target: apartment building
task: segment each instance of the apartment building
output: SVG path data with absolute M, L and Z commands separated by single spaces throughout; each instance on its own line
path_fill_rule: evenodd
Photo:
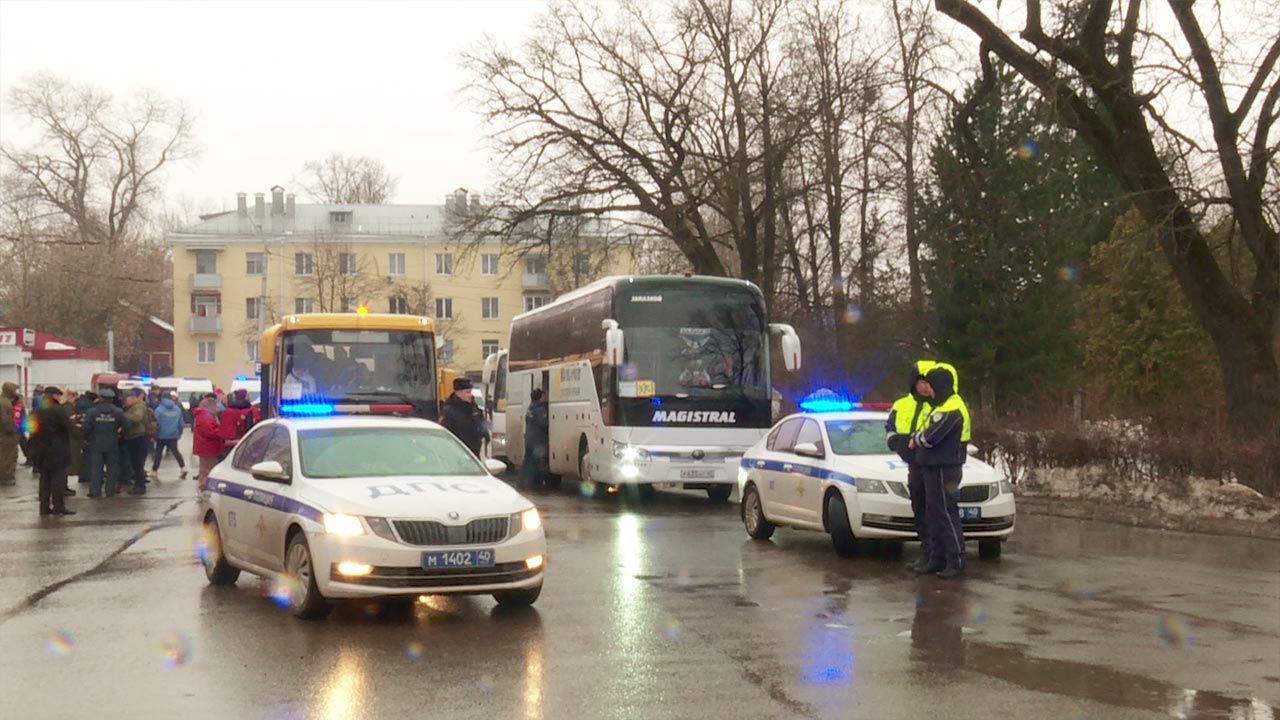
M 177 375 L 207 377 L 223 387 L 238 375 L 254 375 L 261 330 L 285 314 L 354 311 L 363 304 L 369 311 L 425 315 L 436 319 L 440 359 L 460 372 L 478 376 L 485 356 L 505 345 L 513 316 L 551 301 L 553 296 L 606 275 L 635 273 L 637 264 L 635 245 L 607 235 L 607 223 L 595 220 L 571 240 L 528 251 L 456 236 L 457 217 L 478 210 L 478 198 L 459 188 L 440 205 L 336 205 L 299 203 L 279 185 L 267 196 L 257 193 L 250 207 L 246 193 L 238 194 L 236 210 L 203 217 L 200 223 L 168 234 L 174 270 L 174 368 Z

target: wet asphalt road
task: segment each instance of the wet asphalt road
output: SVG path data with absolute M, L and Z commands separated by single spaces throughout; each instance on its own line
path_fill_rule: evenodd
M 550 547 L 545 591 L 532 611 L 500 612 L 490 598 L 430 598 L 407 617 L 375 616 L 373 607 L 346 608 L 319 624 L 295 620 L 268 598 L 269 584 L 244 574 L 235 588 L 208 588 L 196 559 L 194 482 L 178 480 L 171 465 L 146 498 L 72 499 L 76 517 L 39 518 L 29 472 L 0 495 L 0 717 L 35 718 L 554 718 L 1280 718 L 1280 544 L 1270 541 L 1178 534 L 1025 514 L 1001 562 L 971 561 L 968 577 L 959 583 L 909 576 L 894 557 L 838 559 L 824 536 L 781 530 L 770 543 L 749 541 L 732 506 L 715 506 L 694 495 L 663 494 L 648 504 L 582 498 L 570 489 L 534 497 L 544 512 Z

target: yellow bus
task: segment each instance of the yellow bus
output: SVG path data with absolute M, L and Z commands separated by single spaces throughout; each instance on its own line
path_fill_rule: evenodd
M 317 313 L 290 315 L 265 330 L 260 345 L 262 416 L 318 416 L 347 413 L 393 414 L 438 419 L 440 401 L 448 395 L 442 389 L 452 383 L 453 372 L 437 368 L 434 323 L 430 318 L 395 314 Z

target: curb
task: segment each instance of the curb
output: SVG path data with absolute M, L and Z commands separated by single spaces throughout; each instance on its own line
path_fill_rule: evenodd
M 1236 536 L 1280 541 L 1280 521 L 1262 522 L 1229 518 L 1198 518 L 1172 515 L 1145 508 L 1099 504 L 1074 498 L 1036 495 L 1017 495 L 1017 512 L 1063 517 L 1157 529 L 1206 534 Z

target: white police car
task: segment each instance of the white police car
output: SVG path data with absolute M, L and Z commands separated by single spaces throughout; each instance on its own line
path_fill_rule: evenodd
M 280 580 L 289 605 L 300 618 L 321 618 L 328 614 L 330 599 L 390 596 L 411 600 L 422 594 L 492 594 L 500 605 L 529 605 L 536 601 L 542 588 L 546 543 L 540 517 L 533 503 L 490 474 L 506 467 L 496 460 L 482 463 L 448 431 L 426 420 L 361 416 L 338 416 L 306 419 L 280 418 L 258 423 L 210 474 L 201 500 L 206 542 L 202 546 L 202 561 L 211 584 L 232 585 L 242 570 Z
M 885 428 L 888 413 L 857 409 L 844 402 L 836 412 L 804 412 L 784 418 L 760 441 L 744 454 L 738 474 L 742 519 L 749 535 L 759 540 L 771 537 L 777 525 L 830 533 L 837 553 L 843 556 L 857 554 L 857 540 L 909 541 L 917 539 L 907 482 L 907 465 L 887 448 Z M 978 541 L 979 555 L 987 559 L 1000 556 L 1002 542 L 1012 534 L 1015 522 L 1015 504 L 1012 484 L 988 465 L 970 456 L 964 466 L 959 503 L 965 539 Z

